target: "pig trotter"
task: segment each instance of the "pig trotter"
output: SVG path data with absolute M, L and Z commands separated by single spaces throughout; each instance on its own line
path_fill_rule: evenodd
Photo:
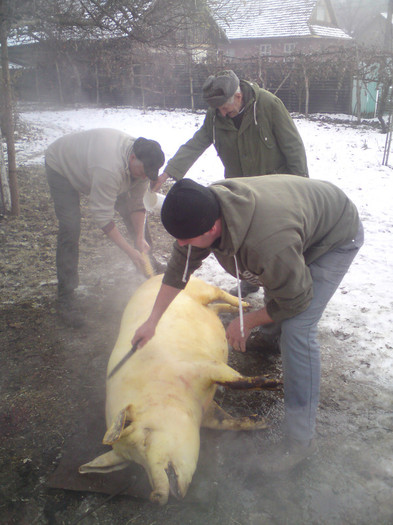
M 167 467 L 165 471 L 168 477 L 170 492 L 176 499 L 182 499 L 182 495 L 179 489 L 178 482 L 178 476 L 171 462 L 169 462 Z
M 243 377 L 239 379 L 235 380 L 221 381 L 216 381 L 217 384 L 234 389 L 245 390 L 260 389 L 275 390 L 283 385 L 283 380 L 277 379 L 269 378 L 265 376 L 256 376 L 254 377 Z
M 156 504 L 163 505 L 167 503 L 167 496 L 166 496 L 162 493 L 159 491 L 154 491 L 150 494 L 149 498 L 151 502 Z

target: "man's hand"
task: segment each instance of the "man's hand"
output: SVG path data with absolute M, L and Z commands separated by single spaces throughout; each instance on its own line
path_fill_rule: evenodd
M 159 191 L 162 186 L 166 181 L 169 177 L 169 176 L 167 173 L 163 172 L 154 183 L 151 183 L 150 187 L 152 191 L 157 192 Z
M 226 331 L 226 335 L 228 342 L 234 350 L 242 352 L 246 352 L 246 342 L 248 338 L 251 330 L 247 328 L 244 323 L 244 338 L 241 334 L 240 323 L 240 318 L 238 317 L 232 321 L 228 326 Z
M 136 267 L 138 271 L 140 271 L 143 275 L 145 274 L 145 270 L 144 268 L 145 264 L 145 260 L 141 252 L 136 249 L 129 247 L 130 248 L 126 251 L 129 257 L 132 261 Z
M 228 342 L 233 348 L 234 350 L 244 352 L 246 351 L 246 342 L 252 329 L 258 326 L 272 323 L 274 322 L 267 312 L 266 306 L 261 309 L 246 313 L 243 318 L 244 328 L 244 337 L 241 336 L 240 322 L 240 318 L 238 317 L 229 324 L 226 331 L 226 335 Z
M 181 290 L 162 283 L 151 313 L 146 322 L 137 329 L 132 340 L 132 345 L 139 341 L 138 348 L 142 348 L 155 334 L 156 327 L 164 312 Z
M 156 323 L 150 320 L 148 320 L 139 327 L 136 331 L 132 340 L 132 346 L 139 341 L 138 348 L 141 348 L 154 336 L 156 327 Z
M 145 262 L 141 251 L 131 246 L 127 241 L 121 234 L 115 225 L 106 235 L 124 252 L 125 252 L 135 265 L 140 272 L 144 274 L 144 266 Z M 144 251 L 147 247 L 147 252 L 150 248 L 142 235 L 140 238 L 139 247 Z
M 135 246 L 140 253 L 148 253 L 151 249 L 150 245 L 147 242 L 144 237 L 141 239 L 136 239 L 135 244 Z

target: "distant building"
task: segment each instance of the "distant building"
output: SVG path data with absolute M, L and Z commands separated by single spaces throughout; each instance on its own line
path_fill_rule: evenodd
M 230 0 L 225 3 L 219 12 L 221 19 L 217 23 L 225 33 L 229 42 L 220 46 L 220 50 L 233 59 L 260 55 L 275 58 L 282 58 L 294 52 L 302 52 L 319 51 L 329 46 L 351 41 L 351 37 L 339 28 L 330 0 Z

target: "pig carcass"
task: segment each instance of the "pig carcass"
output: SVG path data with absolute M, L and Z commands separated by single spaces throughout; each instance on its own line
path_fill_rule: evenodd
M 235 419 L 222 410 L 213 400 L 217 384 L 240 389 L 276 388 L 281 382 L 261 376 L 252 378 L 243 376 L 227 365 L 228 347 L 224 328 L 217 314 L 221 311 L 237 311 L 238 299 L 218 288 L 195 278 L 191 279 L 184 290 L 178 295 L 161 318 L 153 338 L 141 349 L 137 351 L 109 378 L 109 374 L 130 349 L 130 343 L 136 330 L 149 316 L 163 277 L 158 275 L 145 282 L 134 294 L 126 308 L 122 319 L 120 333 L 108 363 L 106 414 L 107 431 L 102 442 L 112 446 L 112 450 L 81 466 L 78 471 L 83 474 L 94 472 L 104 473 L 125 468 L 133 461 L 143 466 L 147 473 L 152 489 L 149 500 L 162 504 L 166 503 L 170 493 L 178 498 L 184 497 L 194 474 L 199 456 L 201 426 L 218 429 L 244 430 L 266 428 L 266 421 L 254 417 Z

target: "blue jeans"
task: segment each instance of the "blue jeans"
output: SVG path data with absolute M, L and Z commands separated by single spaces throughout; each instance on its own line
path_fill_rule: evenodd
M 360 223 L 356 238 L 348 244 L 339 247 L 326 253 L 309 265 L 313 281 L 313 299 L 306 310 L 290 319 L 284 320 L 281 324 L 280 342 L 284 379 L 284 397 L 285 413 L 284 428 L 288 437 L 304 441 L 312 439 L 315 431 L 315 424 L 320 388 L 320 349 L 317 336 L 318 328 L 318 323 L 329 301 L 338 287 L 363 243 L 364 237 L 362 224 Z M 272 325 L 267 325 L 267 330 L 272 331 Z

